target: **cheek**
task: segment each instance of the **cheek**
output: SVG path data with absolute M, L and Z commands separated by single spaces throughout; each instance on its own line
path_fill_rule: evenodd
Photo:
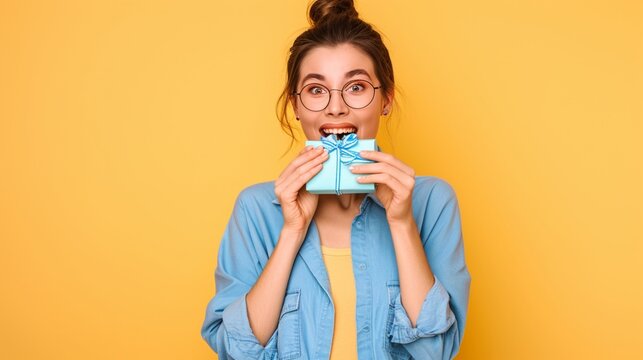
M 379 118 L 378 114 L 372 114 L 366 119 L 362 123 L 362 129 L 361 133 L 363 138 L 375 138 L 378 132 L 379 122 Z
M 306 120 L 302 118 L 302 124 L 301 124 L 304 134 L 308 140 L 319 140 L 320 137 L 319 132 L 317 127 L 313 121 L 306 121 Z

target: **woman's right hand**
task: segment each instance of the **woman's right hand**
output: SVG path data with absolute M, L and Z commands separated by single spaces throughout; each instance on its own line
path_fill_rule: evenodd
M 315 212 L 318 201 L 318 195 L 309 193 L 305 189 L 304 185 L 322 169 L 322 163 L 328 159 L 328 152 L 321 146 L 315 148 L 308 146 L 303 149 L 299 154 L 284 170 L 275 182 L 275 193 L 280 203 L 284 219 L 284 225 L 283 230 L 286 230 L 301 234 L 305 234 Z

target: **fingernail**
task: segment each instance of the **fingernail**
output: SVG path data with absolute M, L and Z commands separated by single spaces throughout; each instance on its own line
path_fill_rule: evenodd
M 350 165 L 349 170 L 353 171 L 356 167 L 355 166 L 351 166 Z

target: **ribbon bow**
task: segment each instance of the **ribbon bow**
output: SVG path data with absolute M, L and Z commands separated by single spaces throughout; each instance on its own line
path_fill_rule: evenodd
M 341 179 L 341 164 L 347 165 L 350 164 L 356 160 L 361 160 L 365 162 L 369 162 L 369 160 L 362 158 L 357 151 L 349 150 L 358 144 L 358 139 L 355 133 L 351 133 L 339 140 L 335 134 L 332 134 L 326 137 L 322 137 L 321 140 L 322 146 L 328 151 L 329 155 L 334 151 L 337 151 L 335 187 L 335 191 L 337 195 L 341 195 L 340 187 Z

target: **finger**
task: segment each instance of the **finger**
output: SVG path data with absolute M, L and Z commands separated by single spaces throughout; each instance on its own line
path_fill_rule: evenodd
M 296 168 L 302 164 L 317 156 L 321 154 L 324 150 L 323 146 L 311 147 L 307 151 L 305 147 L 302 151 L 284 170 L 282 174 L 287 176 L 291 172 Z
M 320 171 L 324 162 L 328 160 L 329 156 L 327 152 L 322 152 L 320 155 L 310 160 L 306 163 L 293 170 L 288 176 L 284 178 L 280 186 L 286 191 L 292 190 L 291 187 L 293 183 L 299 184 L 295 190 L 297 191 L 307 182 L 315 175 Z M 315 170 L 311 175 L 311 169 Z
M 388 186 L 398 198 L 404 198 L 408 197 L 410 193 L 407 188 L 402 185 L 399 181 L 389 174 L 385 173 L 380 173 L 378 174 L 373 174 L 362 176 L 357 178 L 357 183 L 369 183 L 382 184 Z
M 305 167 L 303 166 L 290 176 L 290 182 L 284 185 L 284 193 L 297 193 L 303 188 L 306 183 L 322 170 L 323 166 L 323 162 L 318 164 L 316 161 L 309 164 L 308 163 Z
M 308 145 L 306 146 L 300 151 L 298 155 L 300 155 L 304 153 L 313 149 L 314 149 L 314 146 L 312 145 Z
M 277 185 L 290 175 L 295 169 L 314 158 L 323 154 L 324 150 L 323 146 L 319 146 L 319 147 L 308 150 L 302 150 L 302 153 L 295 158 L 282 172 L 274 184 Z
M 286 174 L 285 170 L 275 183 L 275 190 L 279 189 L 283 191 L 293 180 L 293 177 L 297 175 L 297 172 L 304 172 L 312 166 L 322 163 L 327 160 L 328 154 L 322 151 L 319 155 L 314 157 L 310 159 L 305 163 L 291 169 Z
M 312 160 L 317 159 L 324 156 L 328 156 L 327 152 L 322 146 L 315 148 L 311 148 L 311 150 L 307 151 L 300 155 L 291 162 L 282 173 L 275 183 L 277 185 L 284 181 L 288 182 L 287 178 L 301 166 Z
M 376 163 L 362 164 L 357 165 L 353 165 L 349 167 L 350 171 L 355 174 L 372 174 L 385 173 L 389 174 L 395 178 L 399 182 L 407 187 L 413 187 L 415 181 L 413 177 L 397 168 L 387 163 L 381 162 Z
M 392 165 L 411 176 L 415 177 L 415 172 L 412 168 L 390 154 L 378 151 L 362 150 L 359 155 L 366 159 L 373 160 L 380 162 L 384 162 Z

